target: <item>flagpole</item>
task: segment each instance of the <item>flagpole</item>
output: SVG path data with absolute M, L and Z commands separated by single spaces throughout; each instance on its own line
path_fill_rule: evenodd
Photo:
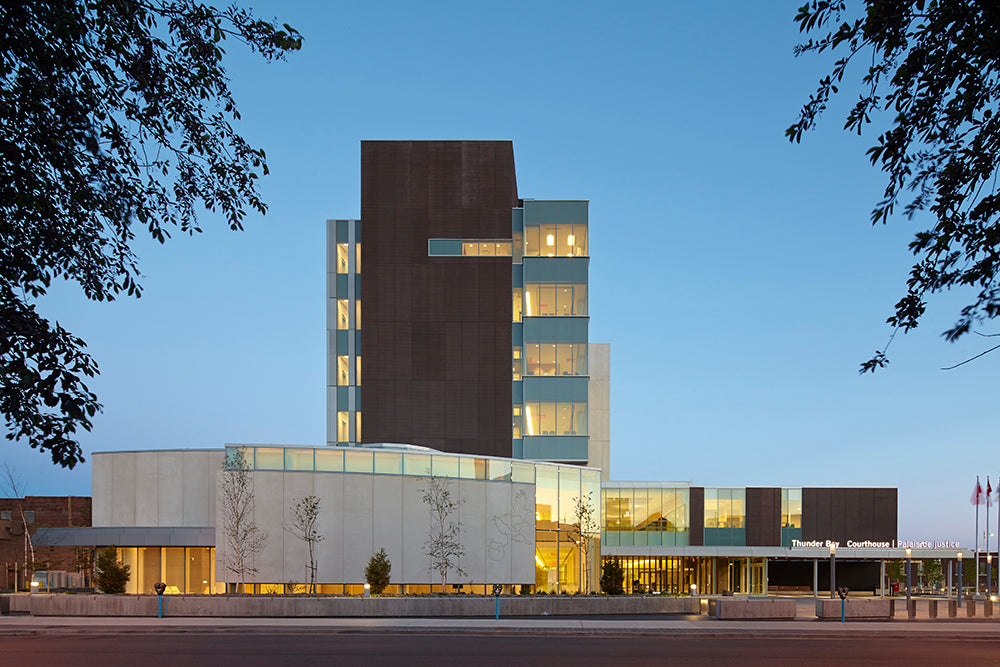
M 986 596 L 988 600 L 991 591 L 990 578 L 991 563 L 989 557 L 990 552 L 989 543 L 990 543 L 989 536 L 989 517 L 992 491 L 989 478 L 987 475 L 986 515 L 985 546 L 987 557 L 986 585 L 987 583 Z
M 981 500 L 981 488 L 979 478 L 977 475 L 976 493 L 975 497 L 976 503 L 976 515 L 975 544 L 975 583 L 976 581 L 975 593 L 978 598 L 979 592 L 979 534 L 978 529 L 979 507 Z

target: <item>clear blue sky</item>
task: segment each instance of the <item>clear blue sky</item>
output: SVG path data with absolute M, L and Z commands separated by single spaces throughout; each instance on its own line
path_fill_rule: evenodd
M 255 3 L 258 13 L 296 26 L 305 36 L 304 49 L 282 63 L 264 65 L 230 42 L 230 73 L 244 119 L 238 130 L 267 151 L 272 174 L 262 186 L 271 211 L 236 234 L 208 214 L 201 237 L 176 237 L 163 248 L 145 238 L 138 244 L 145 296 L 106 304 L 87 303 L 76 288 L 58 287 L 41 308 L 87 341 L 103 372 L 92 385 L 106 408 L 82 440 L 85 451 L 220 446 L 226 442 L 317 444 L 325 441 L 324 220 L 359 216 L 359 152 L 362 139 L 513 139 L 520 196 L 539 198 L 588 198 L 591 202 L 591 339 L 612 343 L 612 478 L 624 480 L 690 480 L 699 485 L 898 485 L 900 538 L 973 541 L 973 510 L 968 501 L 977 474 L 998 473 L 996 383 L 1000 353 L 949 373 L 938 370 L 985 349 L 983 338 L 949 345 L 939 337 L 963 304 L 961 293 L 935 300 L 921 329 L 893 343 L 890 367 L 874 376 L 858 376 L 857 366 L 888 339 L 884 321 L 903 291 L 910 260 L 905 245 L 920 223 L 900 220 L 873 229 L 867 219 L 883 180 L 864 160 L 868 140 L 841 131 L 845 98 L 802 145 L 790 145 L 782 136 L 829 60 L 793 57 L 796 1 L 759 3 L 550 3 Z M 3 458 L 20 470 L 31 494 L 90 494 L 90 465 L 64 472 L 24 445 L 3 444 Z

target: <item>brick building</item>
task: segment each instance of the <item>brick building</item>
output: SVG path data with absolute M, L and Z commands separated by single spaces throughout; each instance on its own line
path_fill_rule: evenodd
M 4 564 L 0 577 L 0 588 L 11 589 L 23 586 L 25 561 L 30 559 L 30 553 L 24 533 L 25 522 L 34 544 L 35 569 L 45 569 L 90 572 L 91 549 L 74 546 L 41 546 L 36 536 L 44 537 L 45 529 L 59 527 L 91 527 L 92 506 L 91 497 L 67 496 L 27 496 L 22 499 L 0 498 L 0 563 Z M 24 521 L 20 514 L 23 507 Z

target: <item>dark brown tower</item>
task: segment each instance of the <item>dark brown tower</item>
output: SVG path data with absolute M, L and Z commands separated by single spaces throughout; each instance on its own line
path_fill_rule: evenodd
M 361 148 L 361 301 L 363 309 L 360 348 L 363 365 L 360 385 L 363 443 L 389 442 L 423 445 L 449 452 L 512 456 L 511 411 L 512 265 L 510 257 L 428 257 L 428 239 L 511 239 L 512 209 L 518 206 L 512 142 L 506 141 L 363 141 Z

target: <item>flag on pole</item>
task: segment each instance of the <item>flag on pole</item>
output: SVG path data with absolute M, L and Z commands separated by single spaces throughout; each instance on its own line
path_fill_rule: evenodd
M 992 495 L 993 491 L 990 482 L 989 477 L 987 477 L 986 501 L 987 508 L 992 505 Z
M 974 490 L 969 502 L 973 505 L 981 505 L 985 503 L 983 496 L 983 490 L 979 481 L 977 477 L 977 481 Z

